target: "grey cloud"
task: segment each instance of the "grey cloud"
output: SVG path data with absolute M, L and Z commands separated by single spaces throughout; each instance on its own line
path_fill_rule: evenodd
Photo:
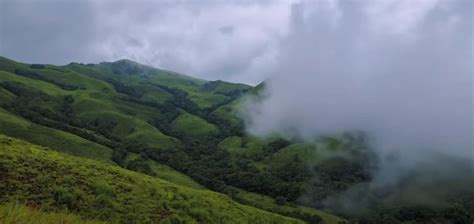
M 244 82 L 258 82 L 252 77 L 240 73 L 248 69 L 261 54 L 262 49 L 267 49 L 266 45 L 285 33 L 288 19 L 290 2 L 282 1 L 219 1 L 215 0 L 203 1 L 151 1 L 147 0 L 133 1 L 122 0 L 118 1 L 72 1 L 50 0 L 41 1 L 17 0 L 1 0 L 0 30 L 1 28 L 0 54 L 21 61 L 36 63 L 66 64 L 72 61 L 90 63 L 127 58 L 158 67 L 190 74 L 209 79 L 238 80 Z
M 320 1 L 297 4 L 293 7 L 289 36 L 280 41 L 275 66 L 268 72 L 274 74 L 268 81 L 263 101 L 248 103 L 245 118 L 250 131 L 258 135 L 292 132 L 307 138 L 322 135 L 336 134 L 351 130 L 361 130 L 367 132 L 373 141 L 373 145 L 382 161 L 390 155 L 396 154 L 403 164 L 391 164 L 387 162 L 378 175 L 381 182 L 395 180 L 397 175 L 403 175 L 401 167 L 408 169 L 423 160 L 429 160 L 438 154 L 474 159 L 473 140 L 473 7 L 471 1 L 417 1 L 417 5 L 410 1 L 368 1 L 360 2 L 344 1 Z
M 76 1 L 30 1 L 21 0 L 17 1 L 1 1 L 1 37 L 0 54 L 27 62 L 64 64 L 74 60 L 96 60 L 93 43 L 91 43 L 91 34 L 98 32 L 95 22 L 95 15 L 91 6 L 88 2 L 80 3 Z
M 219 31 L 223 34 L 228 35 L 232 35 L 234 31 L 234 27 L 231 25 L 226 25 L 228 26 L 223 26 L 219 28 Z

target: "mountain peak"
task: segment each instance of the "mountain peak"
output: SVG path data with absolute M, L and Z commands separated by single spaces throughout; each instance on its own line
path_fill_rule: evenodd
M 142 74 L 149 71 L 156 69 L 150 66 L 141 64 L 137 62 L 133 61 L 129 59 L 122 59 L 112 62 L 104 62 L 100 63 L 100 65 L 104 65 L 110 67 L 115 73 L 132 74 Z
M 115 64 L 130 64 L 141 65 L 146 66 L 144 65 L 132 60 L 124 58 L 125 59 L 120 59 L 116 61 L 110 63 Z

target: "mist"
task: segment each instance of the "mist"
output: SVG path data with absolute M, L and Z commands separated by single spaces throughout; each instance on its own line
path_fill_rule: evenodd
M 349 131 L 362 131 L 369 136 L 371 148 L 375 151 L 380 163 L 374 174 L 372 186 L 386 187 L 397 184 L 399 180 L 419 169 L 429 169 L 427 164 L 435 165 L 439 158 L 444 156 L 471 161 L 471 167 L 463 178 L 472 178 L 473 140 L 473 5 L 472 1 L 445 1 L 427 0 L 407 1 L 309 1 L 294 5 L 292 10 L 289 36 L 281 40 L 271 78 L 265 81 L 265 89 L 258 100 L 248 100 L 244 116 L 248 131 L 259 136 L 290 133 L 309 140 L 322 135 L 336 135 Z

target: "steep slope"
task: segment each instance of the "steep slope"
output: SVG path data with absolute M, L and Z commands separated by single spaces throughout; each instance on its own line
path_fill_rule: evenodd
M 104 161 L 111 161 L 112 149 L 69 133 L 60 130 L 39 125 L 24 119 L 1 108 L 0 109 L 0 133 L 2 133 L 17 138 L 26 139 L 31 142 L 39 145 L 51 147 L 51 148 L 74 155 Z
M 129 221 L 138 222 L 178 222 L 195 223 L 199 222 L 248 223 L 301 223 L 297 220 L 281 216 L 236 203 L 224 195 L 204 190 L 200 190 L 179 186 L 163 180 L 132 172 L 108 164 L 65 155 L 12 138 L 0 136 L 0 203 L 10 203 L 16 201 L 21 201 L 49 211 L 56 211 L 64 209 L 72 211 L 84 218 L 97 218 L 105 221 L 125 223 Z

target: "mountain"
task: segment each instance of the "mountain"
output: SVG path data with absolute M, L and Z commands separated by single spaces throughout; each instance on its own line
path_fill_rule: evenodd
M 225 196 L 207 190 L 218 191 L 231 196 L 223 201 L 216 201 L 214 205 L 226 205 L 230 209 L 242 209 L 241 216 L 253 217 L 242 211 L 243 207 L 256 212 L 263 221 L 267 215 L 269 221 L 278 216 L 278 222 L 294 222 L 298 221 L 336 223 L 344 220 L 319 210 L 290 205 L 300 193 L 283 194 L 275 201 L 277 192 L 302 184 L 295 180 L 277 180 L 270 171 L 259 169 L 256 159 L 249 159 L 234 153 L 229 142 L 238 139 L 242 147 L 258 158 L 267 154 L 263 148 L 274 140 L 261 140 L 245 134 L 242 121 L 236 116 L 235 110 L 246 95 L 256 93 L 252 86 L 221 81 L 207 81 L 139 64 L 129 60 L 91 64 L 72 63 L 64 66 L 19 63 L 0 56 L 0 133 L 10 137 L 1 137 L 16 144 L 2 143 L 6 156 L 13 156 L 22 161 L 40 161 L 80 170 L 68 177 L 76 184 L 93 180 L 79 180 L 93 171 L 82 174 L 81 163 L 126 175 L 132 175 L 134 179 L 124 183 L 131 186 L 137 182 L 151 181 L 150 187 L 165 188 L 169 185 L 187 192 L 184 198 L 196 197 L 203 192 L 202 198 Z M 65 183 L 58 184 L 35 195 L 28 195 L 26 190 L 10 195 L 29 205 L 48 211 L 61 212 L 65 209 L 85 219 L 96 218 L 103 221 L 114 221 L 109 217 L 92 216 L 93 205 L 87 191 L 74 196 L 76 188 L 67 188 L 63 193 L 76 199 L 65 208 L 62 200 L 54 197 L 56 187 L 61 188 Z M 3 176 L 2 183 L 13 181 L 18 187 L 27 186 L 34 187 L 40 184 L 37 180 L 18 180 Z M 203 206 L 202 216 L 219 220 L 218 210 L 213 210 L 213 206 Z M 197 222 L 205 222 L 189 214 L 189 207 L 177 208 L 176 214 Z M 12 166 L 7 169 L 34 169 L 30 172 L 45 175 L 48 179 L 51 170 Z M 113 178 L 110 173 L 104 172 L 95 178 L 103 180 Z M 3 195 L 0 199 L 2 203 L 14 203 L 14 199 Z M 169 197 L 169 192 L 156 191 L 158 198 Z M 134 207 L 137 212 L 149 211 L 152 207 Z M 43 157 L 31 156 L 31 149 L 40 156 L 42 149 L 47 155 Z M 0 165 L 4 171 L 9 160 L 2 160 Z M 125 201 L 111 201 L 118 208 Z M 114 217 L 115 221 L 125 219 L 117 213 Z M 240 218 L 229 213 L 227 220 Z M 137 201 L 133 201 L 131 206 L 143 206 Z M 139 191 L 142 198 L 152 197 Z M 259 181 L 263 178 L 271 181 L 264 184 Z M 96 212 L 113 213 L 100 209 Z M 62 154 L 52 153 L 52 149 Z M 130 174 L 130 170 L 138 173 Z
M 264 82 L 257 86 L 221 81 L 208 81 L 144 65 L 128 60 L 90 64 L 71 63 L 67 65 L 25 64 L 0 56 L 0 222 L 9 223 L 27 222 L 33 217 L 44 218 L 47 222 L 56 223 L 60 220 L 89 223 L 308 223 L 470 223 L 474 216 L 474 194 L 471 183 L 460 177 L 438 177 L 431 173 L 415 174 L 405 180 L 398 187 L 380 191 L 372 188 L 373 170 L 377 161 L 363 133 L 347 133 L 336 136 L 323 136 L 310 141 L 288 136 L 273 136 L 261 138 L 247 134 L 243 121 L 238 115 L 242 105 L 248 98 L 258 98 L 265 87 Z M 347 196 L 348 192 L 360 202 L 366 202 L 368 208 L 354 208 L 350 200 L 341 199 L 342 205 L 333 203 L 340 195 Z M 421 195 L 434 206 L 400 200 L 414 198 Z M 469 167 L 466 162 L 443 158 L 443 164 Z

